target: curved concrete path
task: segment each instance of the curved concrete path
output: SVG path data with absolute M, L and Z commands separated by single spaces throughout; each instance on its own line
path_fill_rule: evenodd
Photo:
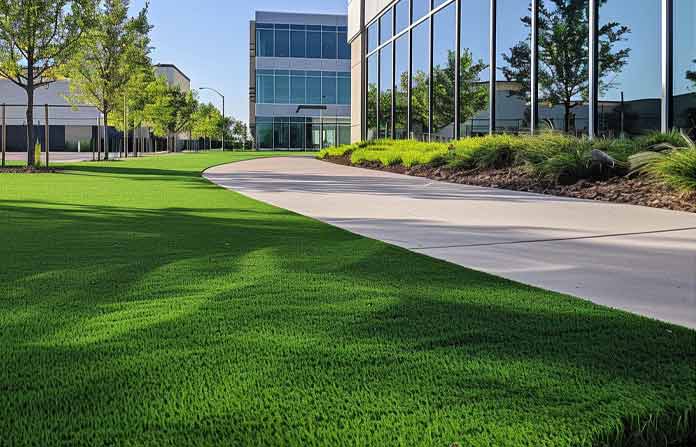
M 203 175 L 213 182 L 258 200 L 314 218 L 364 236 L 385 241 L 430 256 L 532 285 L 585 298 L 598 303 L 696 329 L 696 215 L 642 207 L 572 199 L 439 182 L 426 179 L 336 165 L 304 157 L 255 159 L 212 168 Z

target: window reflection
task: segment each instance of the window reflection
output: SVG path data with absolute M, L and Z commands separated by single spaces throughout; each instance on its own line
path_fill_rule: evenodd
M 377 56 L 376 54 L 369 57 L 367 61 L 367 102 L 366 106 L 367 132 L 367 139 L 372 140 L 377 138 L 377 106 L 378 84 L 378 65 Z
M 531 9 L 531 2 L 519 0 L 498 0 L 497 35 L 497 47 L 498 51 L 497 64 L 499 71 L 496 75 L 496 132 L 519 133 L 529 131 L 530 109 L 529 105 L 530 85 L 530 36 L 527 24 Z
M 410 22 L 409 17 L 409 0 L 400 0 L 395 6 L 395 24 L 396 22 L 395 35 L 407 28 Z
M 378 51 L 380 54 L 380 84 L 379 107 L 379 134 L 380 138 L 389 138 L 392 136 L 391 129 L 391 111 L 393 84 L 392 57 L 392 48 L 393 44 L 389 44 Z
M 290 53 L 290 42 L 289 25 L 285 25 L 275 24 L 275 57 L 289 57 Z
M 388 9 L 379 19 L 380 31 L 380 44 L 388 41 L 393 35 L 393 26 L 392 9 Z
M 489 0 L 472 0 L 467 2 L 461 10 L 461 41 L 460 76 L 460 136 L 484 135 L 489 131 L 489 121 L 488 98 L 490 71 L 488 63 L 489 57 L 489 48 L 488 39 L 490 27 L 489 13 L 490 9 Z
M 425 16 L 430 10 L 431 0 L 412 0 L 412 23 Z
M 456 52 L 456 11 L 453 3 L 434 15 L 432 20 L 433 32 L 433 50 L 432 91 L 433 96 L 432 111 L 432 139 L 448 141 L 454 138 L 455 98 L 455 70 L 457 57 Z
M 429 28 L 429 21 L 425 21 L 412 30 L 412 72 L 411 95 L 411 133 L 413 138 L 421 140 L 429 138 L 429 108 L 430 104 L 429 95 L 430 69 L 429 58 L 430 51 L 429 48 L 430 35 Z
M 409 37 L 407 34 L 402 36 L 395 41 L 395 97 L 394 114 L 395 138 L 400 139 L 404 139 L 408 138 L 408 101 L 409 79 Z
M 599 14 L 599 31 L 610 28 L 611 32 L 600 35 L 601 48 L 599 69 L 600 81 L 598 112 L 599 117 L 598 132 L 602 136 L 614 137 L 638 135 L 648 130 L 658 130 L 660 126 L 661 107 L 660 32 L 661 3 L 651 0 L 612 0 L 600 5 Z
M 695 139 L 696 137 L 696 4 L 693 0 L 674 0 L 674 97 L 674 127 L 688 132 Z

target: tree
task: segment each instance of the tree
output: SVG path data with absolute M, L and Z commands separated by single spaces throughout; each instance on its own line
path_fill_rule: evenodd
M 554 7 L 548 8 L 544 0 L 540 0 L 539 9 L 539 100 L 551 104 L 562 104 L 564 108 L 564 131 L 570 129 L 573 108 L 583 104 L 589 96 L 589 83 L 588 76 L 589 58 L 588 41 L 589 9 L 588 0 L 549 0 Z M 627 63 L 631 52 L 630 48 L 616 49 L 617 45 L 625 40 L 631 31 L 629 27 L 613 21 L 600 26 L 598 34 L 599 42 L 599 91 L 604 92 L 615 85 L 615 75 L 621 72 Z M 511 48 L 503 57 L 508 66 L 501 69 L 507 80 L 519 83 L 521 88 L 513 94 L 527 98 L 530 91 L 531 67 L 531 16 L 521 17 L 522 22 L 530 31 L 529 38 Z M 600 0 L 600 6 L 608 1 Z
M 133 19 L 128 16 L 130 0 L 104 0 L 96 14 L 96 25 L 86 33 L 78 50 L 67 67 L 66 72 L 71 80 L 71 101 L 94 105 L 104 116 L 104 127 L 109 128 L 109 115 L 123 100 L 127 85 L 134 73 L 150 66 L 149 51 L 149 32 L 151 28 L 147 19 L 148 3 Z M 105 144 L 105 159 L 108 159 L 109 148 L 107 138 Z
M 26 92 L 27 98 L 26 120 L 27 124 L 26 144 L 28 164 L 32 167 L 35 163 L 34 148 L 34 130 L 33 123 L 34 91 L 55 81 L 58 69 L 62 66 L 77 47 L 83 35 L 91 26 L 96 0 L 0 0 L 0 75 L 8 79 Z
M 231 130 L 231 139 L 242 148 L 246 148 L 248 144 L 249 140 L 249 135 L 248 128 L 245 122 L 238 120 L 234 120 Z
M 687 79 L 693 82 L 695 88 L 696 86 L 696 70 L 687 70 L 686 75 L 686 79 Z M 694 58 L 693 63 L 696 64 L 696 59 L 695 60 Z
M 112 113 L 116 129 L 127 132 L 131 129 L 136 129 L 142 127 L 145 121 L 145 107 L 149 99 L 146 93 L 147 87 L 156 79 L 152 67 L 144 67 L 132 74 L 124 89 L 124 95 L 127 102 L 117 101 Z M 128 120 L 124 127 L 126 113 L 123 106 L 127 106 L 127 116 Z
M 221 136 L 222 126 L 222 117 L 219 111 L 211 104 L 201 104 L 192 116 L 192 133 L 195 138 L 209 138 L 209 149 L 210 147 L 210 139 Z
M 453 50 L 448 53 L 448 63 L 444 66 L 437 65 L 433 67 L 432 80 L 433 99 L 432 108 L 432 132 L 436 133 L 448 126 L 454 125 L 455 115 L 455 74 L 456 54 Z M 488 86 L 481 83 L 480 74 L 488 67 L 482 60 L 474 61 L 473 55 L 468 49 L 464 49 L 460 61 L 460 123 L 469 120 L 477 113 L 485 108 L 488 102 Z M 414 86 L 411 91 L 412 115 L 417 123 L 427 130 L 429 111 L 429 85 L 428 74 L 422 71 L 414 73 Z M 401 78 L 402 86 L 402 91 L 408 91 L 408 76 Z

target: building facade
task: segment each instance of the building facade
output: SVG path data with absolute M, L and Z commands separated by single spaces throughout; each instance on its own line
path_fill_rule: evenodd
M 349 41 L 351 45 L 353 89 L 352 141 L 385 137 L 445 140 L 497 132 L 532 133 L 548 128 L 575 134 L 612 137 L 639 135 L 654 130 L 684 129 L 692 134 L 696 132 L 696 2 L 690 0 L 463 0 L 349 0 Z
M 314 150 L 350 142 L 350 123 L 351 95 L 350 72 L 350 50 L 347 39 L 347 15 L 302 14 L 258 11 L 250 25 L 250 101 L 249 120 L 251 133 L 255 138 L 257 149 Z

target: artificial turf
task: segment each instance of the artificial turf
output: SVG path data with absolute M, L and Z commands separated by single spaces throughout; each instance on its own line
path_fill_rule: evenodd
M 673 440 L 687 446 L 696 426 L 696 332 L 479 273 L 358 236 L 219 188 L 199 177 L 205 167 L 252 156 L 232 153 L 204 153 L 70 165 L 63 174 L 0 174 L 0 445 L 264 445 L 545 446 L 666 445 Z

